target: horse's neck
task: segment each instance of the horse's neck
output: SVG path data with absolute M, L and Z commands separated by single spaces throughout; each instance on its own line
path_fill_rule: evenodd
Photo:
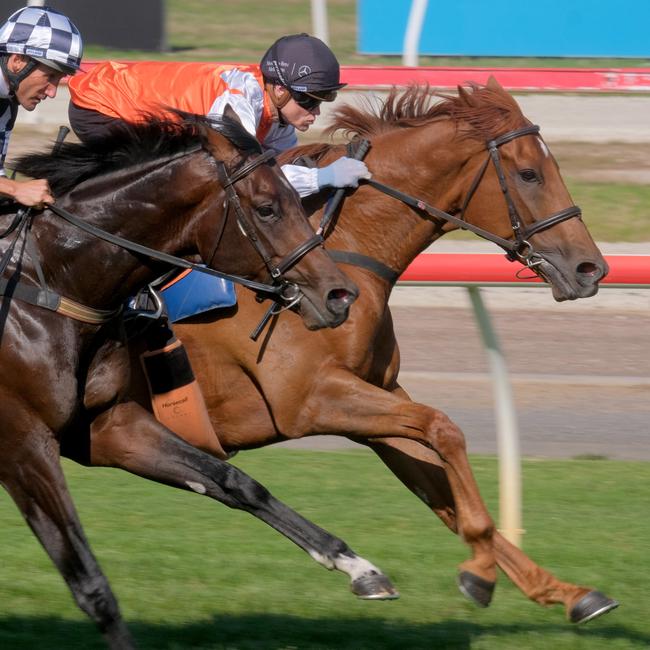
M 183 173 L 184 184 L 174 179 L 169 166 L 159 162 L 135 173 L 128 172 L 86 183 L 59 202 L 62 207 L 105 231 L 156 250 L 173 254 L 183 253 L 188 246 L 183 233 L 183 213 L 194 200 L 190 174 Z M 48 271 L 48 281 L 63 294 L 98 308 L 113 307 L 157 277 L 161 265 L 151 264 L 114 244 L 108 243 L 71 225 L 63 224 L 58 216 L 49 223 L 60 232 L 53 240 L 49 230 L 39 243 L 44 264 Z M 66 240 L 67 244 L 63 250 L 58 242 Z
M 446 211 L 451 210 L 458 199 L 456 178 L 467 155 L 460 150 L 450 151 L 448 125 L 440 124 L 437 130 L 432 126 L 407 129 L 387 134 L 374 139 L 368 162 L 373 172 L 373 179 Z M 330 247 L 351 250 L 370 256 L 400 273 L 430 244 L 444 234 L 439 223 L 433 222 L 401 202 L 370 186 L 357 192 L 347 199 L 340 216 Z

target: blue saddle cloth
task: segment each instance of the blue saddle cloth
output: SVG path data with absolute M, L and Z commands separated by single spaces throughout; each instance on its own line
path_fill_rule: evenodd
M 234 284 L 227 280 L 206 274 L 199 271 L 191 271 L 181 275 L 164 287 L 161 293 L 165 303 L 169 319 L 173 323 L 214 309 L 234 306 L 237 302 Z

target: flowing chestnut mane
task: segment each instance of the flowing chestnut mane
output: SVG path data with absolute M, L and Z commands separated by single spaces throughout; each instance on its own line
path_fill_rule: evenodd
M 458 97 L 437 93 L 427 86 L 411 85 L 403 92 L 393 87 L 385 101 L 376 107 L 367 101 L 365 109 L 344 104 L 334 111 L 331 124 L 326 132 L 330 134 L 343 130 L 346 134 L 368 137 L 403 128 L 419 127 L 435 121 L 448 119 L 454 121 L 463 136 L 485 140 L 528 123 L 514 99 L 497 84 L 489 83 L 485 87 L 472 82 L 465 87 L 458 86 Z

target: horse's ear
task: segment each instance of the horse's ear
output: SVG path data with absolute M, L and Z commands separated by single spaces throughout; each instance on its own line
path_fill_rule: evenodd
M 225 161 L 230 159 L 233 154 L 233 145 L 228 139 L 217 130 L 206 125 L 200 125 L 199 132 L 203 145 L 211 154 L 216 160 Z
M 493 75 L 490 75 L 487 82 L 486 87 L 491 90 L 496 91 L 503 91 L 503 88 L 496 79 Z
M 235 111 L 230 104 L 227 104 L 223 112 L 224 116 L 236 122 L 241 125 L 242 124 L 241 120 L 238 115 Z
M 461 101 L 471 107 L 474 103 L 472 93 L 467 90 L 464 86 L 459 85 L 457 86 L 459 98 Z

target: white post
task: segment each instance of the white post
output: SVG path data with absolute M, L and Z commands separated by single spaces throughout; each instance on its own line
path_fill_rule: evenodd
M 518 432 L 513 398 L 504 356 L 500 350 L 496 334 L 493 328 L 478 287 L 470 286 L 468 290 L 487 353 L 493 381 L 493 388 L 495 403 L 499 465 L 499 529 L 506 539 L 516 546 L 520 548 L 522 532 L 521 479 L 521 468 Z
M 311 0 L 312 26 L 313 35 L 315 36 L 327 44 L 329 44 L 329 40 L 327 18 L 327 4 L 326 0 Z
M 403 46 L 403 65 L 413 67 L 418 65 L 419 43 L 428 0 L 412 0 Z
M 27 6 L 35 6 L 40 7 L 45 6 L 45 4 L 46 0 L 28 0 L 27 2 Z

